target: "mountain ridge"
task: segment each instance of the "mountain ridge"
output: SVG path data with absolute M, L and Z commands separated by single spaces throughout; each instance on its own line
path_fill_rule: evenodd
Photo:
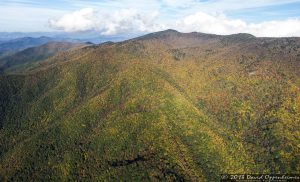
M 51 41 L 70 42 L 77 42 L 76 40 L 65 38 L 59 38 L 43 36 L 41 36 L 36 38 L 34 37 L 25 37 L 8 40 L 5 41 L 0 43 L 0 58 L 11 55 L 15 53 L 31 47 L 39 46 L 46 43 Z
M 21 74 L 16 72 L 0 76 L 0 125 L 0 145 L 2 149 L 0 155 L 0 180 L 51 180 L 64 181 L 73 180 L 120 181 L 218 181 L 222 173 L 236 174 L 253 173 L 296 173 L 300 168 L 300 150 L 298 146 L 300 135 L 294 131 L 300 131 L 299 118 L 300 109 L 299 50 L 300 40 L 293 38 L 272 39 L 256 38 L 244 34 L 230 37 L 191 34 L 175 36 L 177 32 L 166 32 L 159 35 L 155 34 L 122 42 L 87 46 L 74 50 L 63 51 L 36 65 Z
M 7 56 L 1 59 L 0 60 L 0 68 L 1 72 L 7 71 L 9 69 L 17 69 L 13 67 L 24 66 L 26 65 L 24 64 L 28 64 L 42 61 L 56 54 L 57 53 L 71 49 L 77 47 L 83 46 L 86 44 L 81 43 L 61 42 L 49 42 L 39 46 L 33 47 L 31 47 L 16 53 L 10 56 Z

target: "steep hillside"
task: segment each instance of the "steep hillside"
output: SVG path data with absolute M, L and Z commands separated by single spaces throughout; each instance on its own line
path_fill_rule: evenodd
M 21 74 L 4 75 L 0 77 L 0 179 L 6 181 L 22 181 L 26 180 L 51 181 L 199 181 L 218 181 L 220 173 L 296 173 L 300 171 L 300 81 L 299 77 L 300 55 L 300 38 L 256 38 L 247 34 L 224 36 L 196 33 L 182 34 L 171 29 L 122 42 L 90 46 L 79 49 L 62 52 L 36 65 Z
M 66 42 L 50 42 L 40 46 L 34 47 L 32 47 L 16 53 L 10 56 L 5 57 L 1 59 L 0 60 L 0 73 L 5 71 L 7 72 L 16 70 L 20 71 L 22 67 L 23 71 L 27 66 L 31 67 L 31 63 L 35 63 L 46 59 L 52 56 L 57 53 L 71 49 L 77 47 L 81 47 L 85 46 L 85 44 Z

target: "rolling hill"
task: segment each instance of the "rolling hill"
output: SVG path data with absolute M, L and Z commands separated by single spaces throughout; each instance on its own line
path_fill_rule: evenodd
M 57 54 L 38 64 L 32 64 L 20 73 L 16 70 L 0 77 L 0 180 L 5 181 L 182 181 L 219 181 L 221 173 L 296 173 L 300 171 L 300 38 L 257 38 L 248 34 L 239 34 L 224 36 L 199 33 L 181 33 L 174 30 L 165 30 L 122 42 L 86 46 L 79 49 L 71 49 Z
M 7 56 L 1 59 L 0 60 L 0 73 L 5 71 L 16 70 L 20 71 L 26 69 L 26 66 L 31 66 L 31 64 L 39 62 L 44 60 L 60 52 L 68 50 L 73 48 L 82 47 L 88 44 L 79 43 L 63 42 L 50 42 L 40 46 L 28 48 L 22 51 L 16 53 L 10 56 Z
M 79 41 L 71 39 L 65 38 L 58 38 L 42 36 L 40 37 L 26 37 L 18 38 L 10 40 L 5 40 L 7 41 L 0 42 L 0 58 L 11 55 L 20 51 L 27 49 L 27 48 L 39 46 L 45 44 L 49 42 L 79 42 Z
M 0 45 L 0 56 L 3 57 L 25 49 L 31 47 L 38 46 L 46 43 L 52 40 L 50 37 L 43 37 L 35 38 L 29 37 L 25 37 L 23 38 L 19 38 L 2 42 Z

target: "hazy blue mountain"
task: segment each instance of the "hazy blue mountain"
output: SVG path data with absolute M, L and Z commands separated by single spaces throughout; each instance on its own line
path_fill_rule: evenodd
M 87 42 L 100 43 L 110 41 L 118 42 L 121 41 L 131 38 L 139 36 L 140 34 L 121 35 L 102 35 L 98 33 L 100 32 L 91 31 L 87 31 L 85 32 L 76 32 L 72 33 L 62 32 L 0 32 L 0 43 L 6 41 L 28 37 L 36 38 L 43 37 L 50 37 L 56 39 L 69 39 L 76 40 L 79 42 Z
M 48 43 L 35 47 L 31 47 L 21 51 L 14 54 L 0 59 L 0 73 L 5 71 L 9 69 L 12 70 L 17 69 L 15 68 L 21 69 L 25 69 L 28 64 L 33 63 L 39 62 L 48 58 L 56 54 L 57 53 L 71 49 L 77 47 L 81 47 L 89 44 L 82 43 L 62 42 L 48 42 Z
M 3 57 L 14 54 L 15 53 L 31 47 L 39 46 L 46 43 L 53 41 L 72 42 L 80 42 L 80 41 L 67 38 L 56 38 L 43 36 L 41 37 L 36 38 L 34 37 L 26 37 L 14 39 L 2 42 L 1 44 L 0 42 L 0 58 Z

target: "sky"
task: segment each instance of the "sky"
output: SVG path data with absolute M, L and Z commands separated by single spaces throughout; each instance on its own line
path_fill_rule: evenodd
M 259 37 L 282 37 L 295 36 L 300 37 L 300 0 L 253 0 L 249 1 L 241 0 L 138 0 L 55 0 L 48 1 L 28 0 L 0 0 L 0 32 L 50 32 L 54 31 L 77 32 L 95 31 L 102 35 L 112 36 L 128 34 L 139 34 L 153 32 L 168 29 L 173 29 L 183 32 L 199 32 L 225 35 L 237 33 L 249 33 Z

